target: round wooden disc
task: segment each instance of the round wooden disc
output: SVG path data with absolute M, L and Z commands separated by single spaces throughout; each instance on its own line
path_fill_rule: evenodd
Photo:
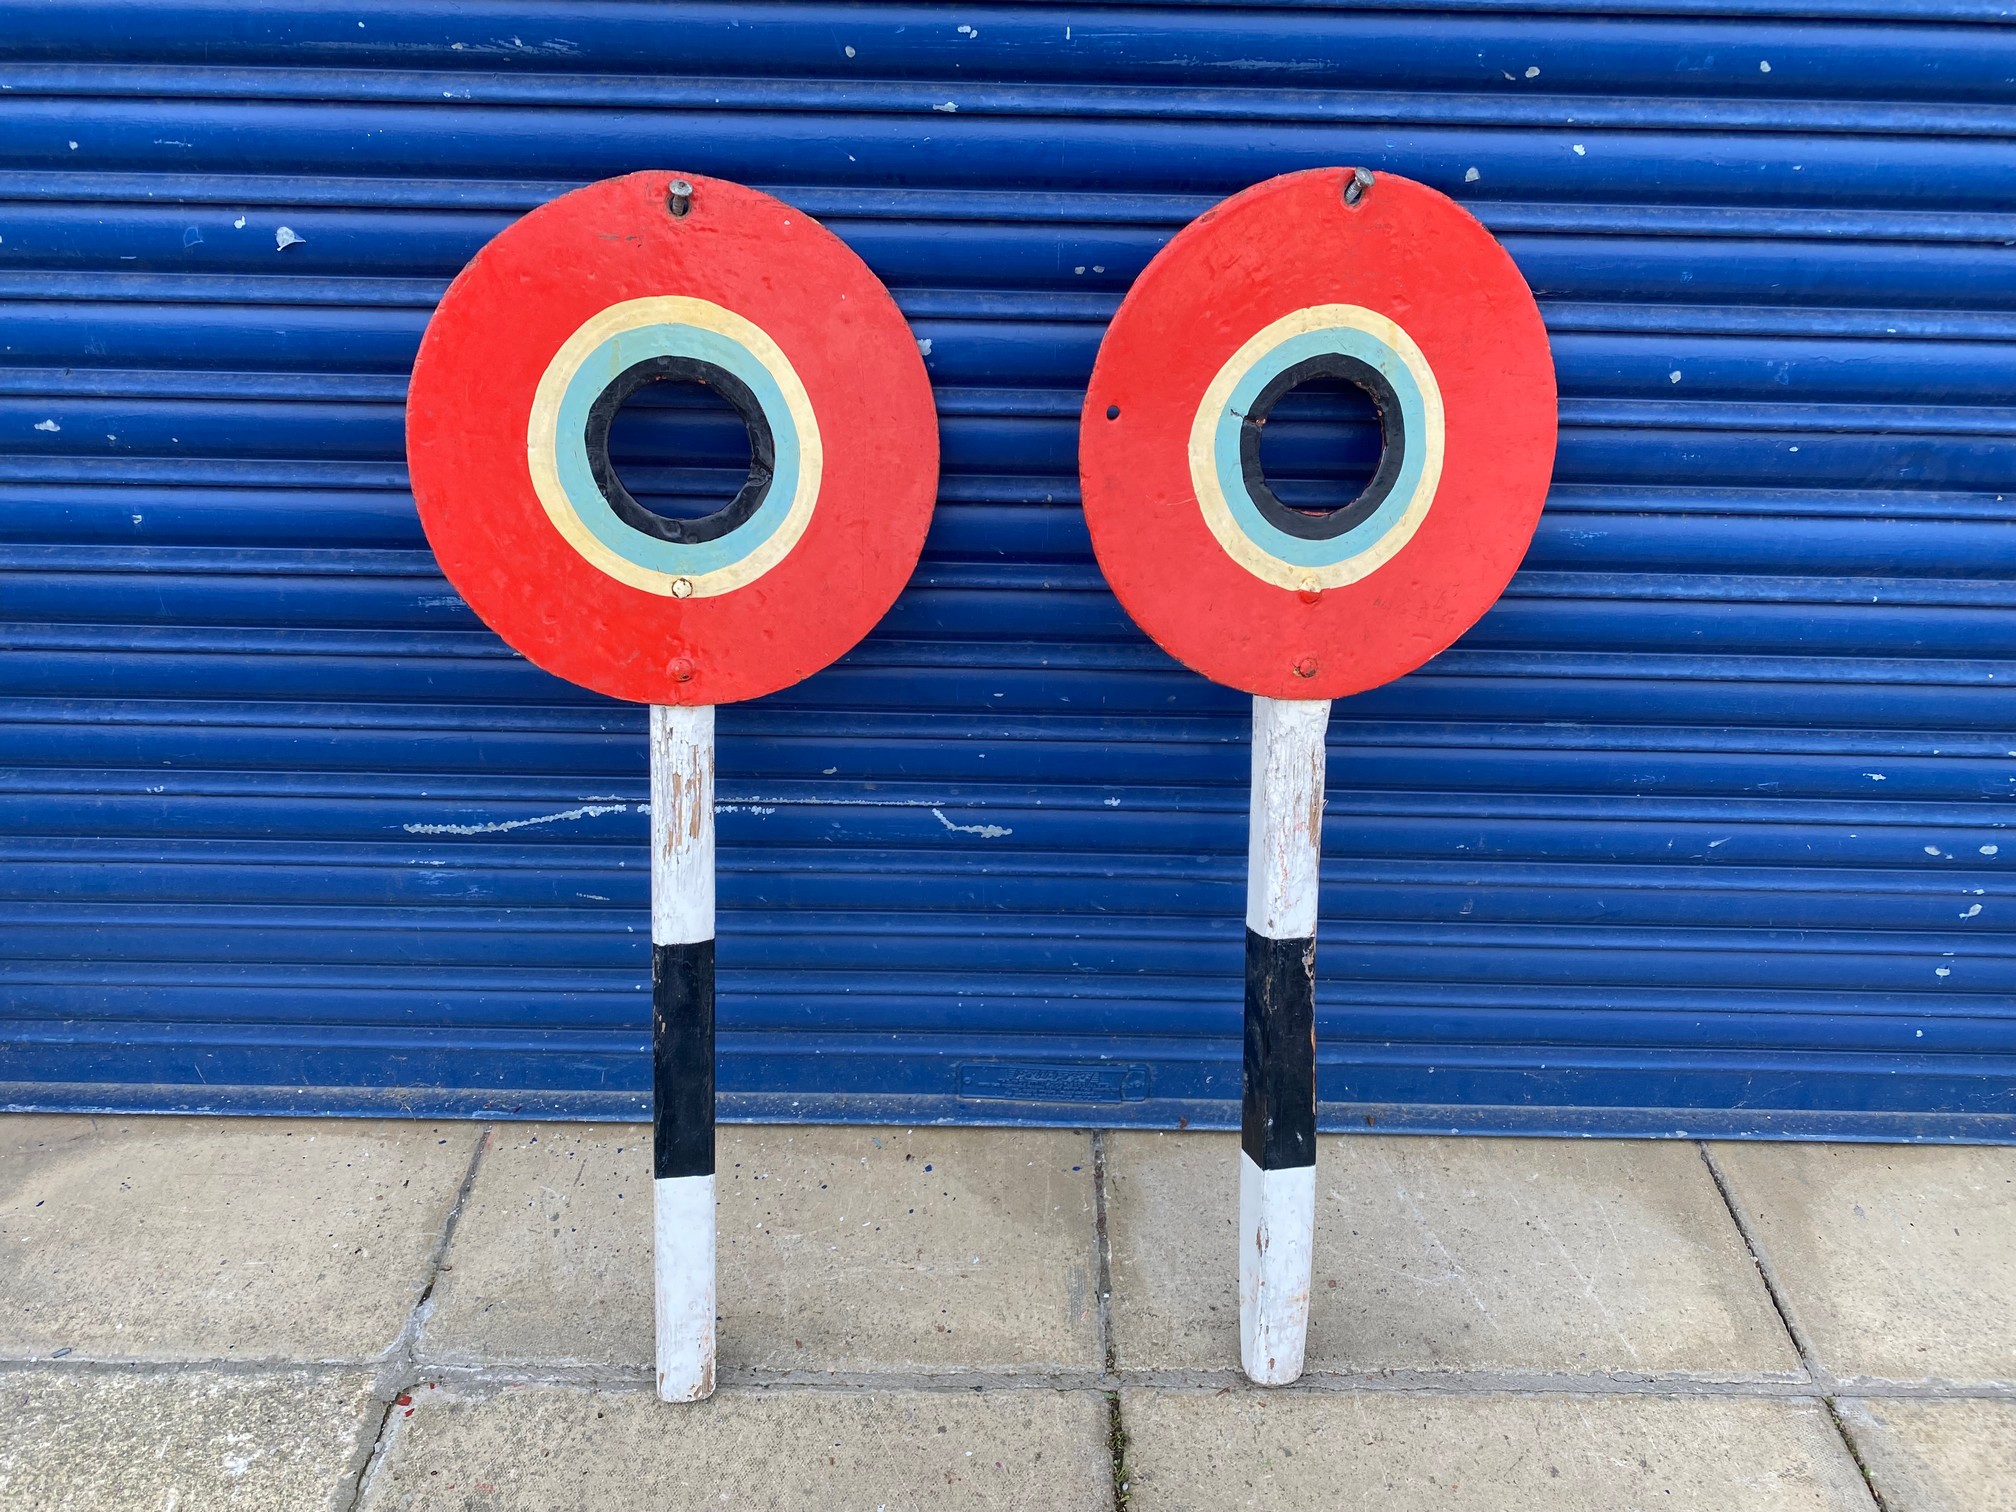
M 1152 261 L 1127 296 L 1101 344 L 1081 422 L 1080 461 L 1084 509 L 1099 564 L 1129 615 L 1172 656 L 1219 683 L 1279 699 L 1332 699 L 1374 687 L 1412 671 L 1451 643 L 1496 601 L 1527 549 L 1548 490 L 1556 439 L 1556 392 L 1548 340 L 1531 293 L 1504 248 L 1460 205 L 1424 185 L 1383 173 L 1347 204 L 1351 170 L 1325 169 L 1280 176 L 1234 196 L 1192 222 Z M 1322 516 L 1282 505 L 1258 465 L 1258 434 L 1274 401 L 1299 382 L 1339 376 L 1367 390 L 1380 412 L 1385 447 L 1376 475 L 1353 503 Z
M 645 703 L 718 704 L 756 697 L 804 679 L 852 648 L 892 605 L 920 555 L 937 486 L 938 438 L 931 388 L 914 337 L 887 291 L 855 253 L 808 215 L 735 183 L 693 176 L 684 214 L 673 214 L 670 172 L 642 172 L 584 187 L 533 211 L 491 241 L 452 284 L 430 322 L 415 365 L 407 407 L 409 469 L 424 528 L 447 577 L 471 608 L 508 643 L 550 673 L 613 696 Z M 607 459 L 608 424 L 628 393 L 659 378 L 706 383 L 741 413 L 751 437 L 751 478 L 728 507 L 700 521 L 662 518 L 633 498 Z

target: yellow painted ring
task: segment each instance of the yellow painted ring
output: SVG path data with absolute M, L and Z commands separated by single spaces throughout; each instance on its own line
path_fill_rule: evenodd
M 1236 563 L 1265 582 L 1291 590 L 1318 591 L 1357 582 L 1388 562 L 1408 544 L 1428 514 L 1440 482 L 1445 452 L 1445 412 L 1434 373 L 1417 344 L 1398 323 L 1361 305 L 1325 304 L 1298 309 L 1259 330 L 1233 353 L 1207 387 L 1197 407 L 1188 442 L 1189 473 L 1204 520 L 1219 544 Z M 1287 341 L 1332 331 L 1358 331 L 1391 351 L 1404 366 L 1421 398 L 1421 435 L 1407 434 L 1408 446 L 1420 450 L 1421 466 L 1404 508 L 1371 545 L 1339 562 L 1309 565 L 1288 561 L 1264 549 L 1239 522 L 1223 486 L 1219 433 L 1237 387 L 1255 366 Z
M 824 456 L 816 417 L 803 383 L 782 350 L 760 327 L 718 304 L 687 296 L 652 296 L 609 305 L 585 322 L 554 352 L 536 388 L 527 427 L 527 455 L 532 487 L 549 521 L 574 550 L 595 569 L 634 588 L 666 597 L 703 598 L 731 592 L 755 580 L 783 560 L 802 537 L 818 499 Z M 710 331 L 743 347 L 767 372 L 781 394 L 797 433 L 799 460 L 797 484 L 785 516 L 768 538 L 741 558 L 712 571 L 688 573 L 655 570 L 614 552 L 582 519 L 562 481 L 559 469 L 559 418 L 563 399 L 584 362 L 610 339 L 624 333 L 658 325 L 687 325 Z

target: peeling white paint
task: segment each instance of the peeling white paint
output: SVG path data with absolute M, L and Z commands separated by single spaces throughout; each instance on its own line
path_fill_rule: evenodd
M 1923 847 L 1924 853 L 1931 856 L 1938 856 L 1942 854 L 1939 848 L 1935 845 L 1927 845 Z
M 845 56 L 851 59 L 857 56 L 856 50 L 852 45 L 848 45 L 843 48 Z
M 1480 173 L 1478 167 L 1472 166 L 1466 169 L 1464 176 L 1464 180 L 1466 183 L 1479 181 Z
M 756 795 L 745 800 L 748 805 L 762 804 L 783 807 L 825 808 L 870 807 L 890 807 L 938 810 L 948 805 L 948 800 L 855 797 L 839 798 L 824 797 L 804 798 L 775 795 Z M 639 804 L 640 812 L 646 806 Z
M 935 105 L 931 107 L 934 111 L 944 113 L 956 113 L 958 108 L 955 102 L 949 101 Z
M 1944 978 L 1950 976 L 1951 972 L 1950 968 L 1942 966 L 1935 969 L 1935 977 Z
M 945 816 L 941 809 L 934 807 L 930 811 L 948 831 L 973 834 L 982 838 L 994 839 L 1012 835 L 1012 828 L 993 824 L 967 825 L 955 823 Z
M 38 431 L 53 433 L 59 432 L 61 428 L 57 421 L 52 418 L 36 423 L 33 428 Z
M 1304 939 L 1315 934 L 1326 755 L 1324 736 L 1331 710 L 1328 700 L 1280 700 L 1256 696 L 1253 701 L 1249 812 L 1247 928 L 1267 939 Z
M 277 228 L 275 233 L 276 249 L 283 251 L 289 246 L 299 244 L 305 244 L 306 238 L 298 234 L 290 227 L 284 225 Z
M 1759 65 L 1759 72 L 1767 74 L 1771 72 L 1771 64 L 1766 60 L 1760 60 Z
M 233 225 L 235 229 L 243 229 L 247 222 L 247 217 L 242 214 L 234 220 Z
M 1887 780 L 1886 775 L 1878 772 L 1865 772 L 1860 775 L 1874 781 L 1880 781 Z
M 414 834 L 442 834 L 471 835 L 506 832 L 559 822 L 566 822 L 625 811 L 629 805 L 616 803 L 587 805 L 551 814 L 530 818 L 470 825 L 409 823 L 401 826 L 404 831 Z
M 1672 370 L 1669 374 L 1669 382 L 1673 384 L 1681 383 L 1684 373 L 1680 370 Z
M 1530 66 L 1525 69 L 1524 75 L 1528 80 L 1539 76 L 1541 70 L 1536 66 Z
M 1577 143 L 1573 145 L 1572 151 L 1578 156 L 1586 156 L 1586 148 L 1584 144 Z
M 652 935 L 653 945 L 697 943 L 715 938 L 714 711 L 710 705 L 678 706 L 652 705 L 650 717 L 649 748 L 651 793 Z
M 1971 905 L 1958 916 L 1962 919 L 1969 919 L 1977 916 L 1983 911 L 1983 904 L 1976 903 Z
M 1999 850 L 1999 846 L 1992 844 L 1987 844 L 1979 847 L 1979 853 L 1985 856 L 1994 856 L 1998 854 Z
M 934 341 L 930 338 L 917 338 L 917 345 L 921 355 L 928 358 L 932 353 Z

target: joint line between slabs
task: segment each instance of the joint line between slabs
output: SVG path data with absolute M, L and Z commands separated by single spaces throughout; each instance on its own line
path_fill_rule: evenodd
M 1757 1234 L 1745 1216 L 1707 1141 L 1697 1141 L 1698 1151 L 1753 1262 L 1774 1309 L 1807 1374 L 1813 1379 L 1829 1422 L 1858 1473 L 1865 1490 L 1877 1512 L 1891 1512 L 1838 1407 L 1836 1397 L 1838 1383 L 1817 1358 L 1810 1340 L 1795 1320 L 1794 1313 Z
M 1867 1492 L 1878 1512 L 1892 1512 L 1877 1483 L 1846 1422 L 1841 1415 L 1835 1398 L 1830 1395 L 1822 1399 L 1829 1420 L 1842 1441 L 1856 1468 Z
M 1806 1373 L 1823 1395 L 1831 1395 L 1836 1384 L 1830 1374 L 1819 1364 L 1809 1341 L 1794 1319 L 1793 1311 L 1764 1249 L 1745 1216 L 1707 1142 L 1697 1141 L 1697 1150 L 1756 1269 L 1774 1310 Z
M 985 1370 L 792 1371 L 757 1367 L 730 1368 L 720 1378 L 724 1389 L 756 1391 L 900 1390 L 966 1392 L 977 1389 L 1100 1392 L 1127 1388 L 1217 1394 L 1228 1388 L 1270 1396 L 1364 1392 L 1453 1396 L 1525 1395 L 1628 1396 L 1675 1398 L 1823 1399 L 1812 1381 L 1793 1377 L 1586 1375 L 1514 1371 L 1310 1370 L 1293 1385 L 1257 1391 L 1236 1368 L 1131 1368 L 1109 1376 L 1099 1370 L 1035 1366 Z M 107 1360 L 41 1357 L 0 1359 L 0 1376 L 25 1372 L 170 1378 L 191 1373 L 218 1373 L 237 1378 L 294 1375 L 334 1378 L 368 1370 L 383 1360 Z M 510 1362 L 475 1364 L 436 1360 L 420 1362 L 399 1389 L 430 1382 L 469 1387 L 569 1387 L 616 1392 L 643 1392 L 653 1388 L 651 1367 Z M 1892 1381 L 1855 1379 L 1837 1383 L 1840 1397 L 1876 1401 L 2016 1401 L 2016 1386 L 2003 1382 Z
M 1095 1127 L 1091 1133 L 1096 1251 L 1095 1300 L 1101 1358 L 1100 1383 L 1107 1410 L 1107 1436 L 1114 1512 L 1129 1512 L 1131 1498 L 1126 1461 L 1127 1437 L 1122 1413 L 1117 1366 L 1117 1353 L 1112 1314 L 1112 1269 L 1107 1184 L 1108 1169 L 1106 1131 Z
M 1095 1128 L 1091 1132 L 1096 1258 L 1095 1271 L 1097 1332 L 1103 1377 L 1109 1380 L 1117 1378 L 1117 1348 L 1113 1330 L 1111 1245 L 1107 1187 L 1108 1175 L 1108 1155 L 1105 1130 Z
M 462 1178 L 431 1250 L 421 1289 L 394 1342 L 386 1352 L 379 1378 L 373 1385 L 383 1404 L 367 1448 L 355 1465 L 349 1496 L 343 1502 L 345 1512 L 358 1512 L 369 1485 L 384 1460 L 394 1434 L 396 1399 L 420 1381 L 417 1347 L 431 1308 L 432 1300 L 461 1218 L 493 1135 L 494 1125 L 481 1125 Z

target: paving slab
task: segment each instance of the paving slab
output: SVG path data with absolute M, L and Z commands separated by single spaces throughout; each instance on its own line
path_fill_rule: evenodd
M 1773 1272 L 1787 1309 L 1823 1368 L 1846 1378 L 2016 1383 L 2016 1148 L 1788 1143 L 1728 1143 L 1711 1151 Z
M 1090 1135 L 1075 1131 L 722 1126 L 717 1153 L 719 1348 L 722 1368 L 830 1371 L 986 1369 L 1050 1365 L 1098 1368 L 1097 1241 Z M 650 1133 L 642 1127 L 599 1125 L 500 1126 L 463 1211 L 422 1339 L 422 1358 L 445 1363 L 520 1362 L 647 1366 L 652 1352 Z
M 391 1346 L 425 1285 L 431 1256 L 481 1130 L 477 1125 L 333 1120 L 21 1116 L 0 1119 L 0 1354 L 132 1360 L 368 1358 Z
M 1836 1406 L 1888 1512 L 2016 1512 L 2016 1401 L 1977 1399 L 1892 1399 L 1880 1400 L 1841 1399 Z
M 1131 1512 L 1336 1512 L 1363 1508 L 1373 1512 L 1615 1512 L 1623 1508 L 1691 1512 L 1875 1512 L 1859 1472 L 1819 1402 L 1800 1399 L 1599 1395 L 1444 1395 L 1421 1392 L 1162 1392 L 1131 1389 L 1121 1394 Z
M 649 1394 L 536 1385 L 465 1397 L 446 1389 L 417 1389 L 412 1414 L 395 1414 L 393 1437 L 362 1498 L 364 1512 L 694 1512 L 736 1508 L 847 1508 L 870 1512 L 957 1512 L 961 1509 L 1041 1508 L 1048 1512 L 1102 1512 L 1112 1506 L 1106 1404 L 1097 1393 L 1030 1389 L 971 1391 L 722 1390 L 704 1404 L 668 1405 Z
M 0 1366 L 0 1507 L 47 1512 L 200 1512 L 304 1512 L 345 1507 L 382 1413 L 365 1372 L 271 1371 L 250 1375 L 193 1367 L 162 1372 L 98 1371 L 89 1366 Z
M 1334 1371 L 1411 1369 L 1798 1376 L 1800 1362 L 1697 1147 L 1681 1142 L 1350 1136 L 1319 1140 L 1316 1239 L 1308 1369 Z M 1109 1137 L 1108 1194 L 1117 1357 L 1122 1368 L 1237 1368 L 1236 1280 L 1237 1136 L 1124 1133 Z

